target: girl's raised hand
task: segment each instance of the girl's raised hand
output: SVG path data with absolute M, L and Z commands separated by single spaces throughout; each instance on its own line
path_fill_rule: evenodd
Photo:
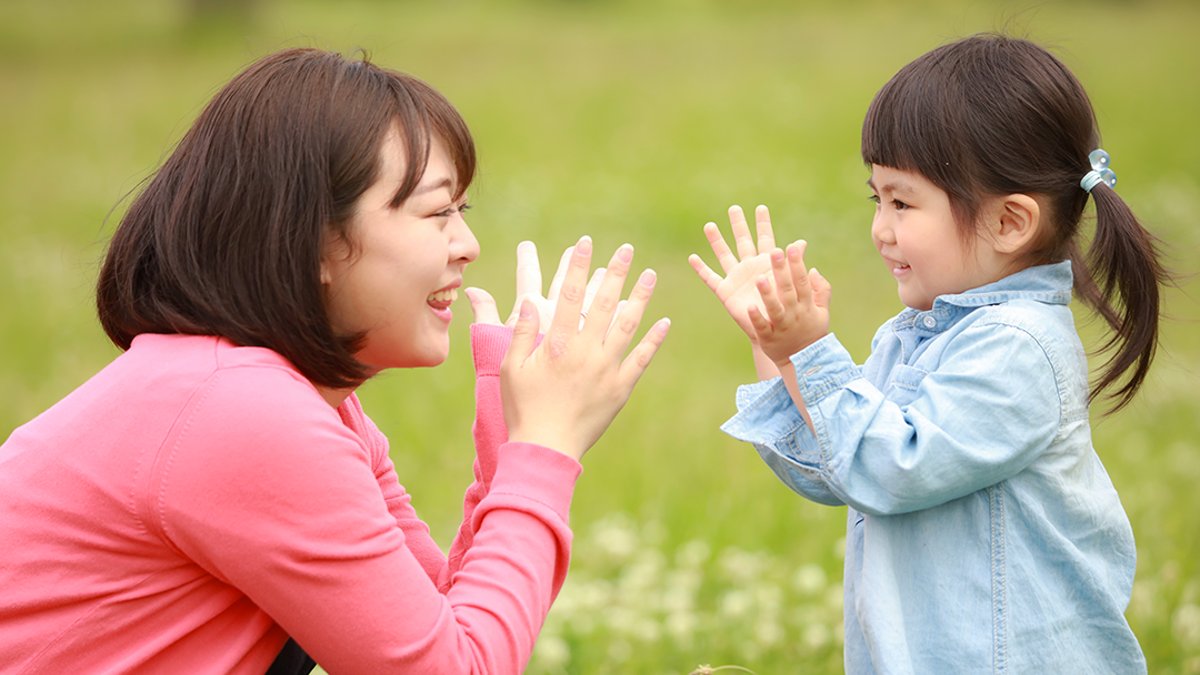
M 512 342 L 501 368 L 501 387 L 506 425 L 510 441 L 538 443 L 579 460 L 604 432 L 626 401 L 666 336 L 670 323 L 666 318 L 657 321 L 637 345 L 628 351 L 657 279 L 652 270 L 643 271 L 625 303 L 619 300 L 633 257 L 633 248 L 626 243 L 615 252 L 588 309 L 584 309 L 592 251 L 591 239 L 584 237 L 571 251 L 544 339 L 537 345 L 536 338 L 543 323 L 538 304 L 527 298 L 520 305 Z
M 790 357 L 829 333 L 831 286 L 816 270 L 806 270 L 803 258 L 807 243 L 802 240 L 789 245 L 785 251 L 776 248 L 769 253 L 772 273 L 759 275 L 754 282 L 762 303 L 762 309 L 758 306 L 751 306 L 748 311 L 749 320 L 757 337 L 759 348 L 782 370 L 791 366 Z
M 755 285 L 757 278 L 772 271 L 768 253 L 776 248 L 768 208 L 760 205 L 755 210 L 757 242 L 751 232 L 740 206 L 731 206 L 728 213 L 737 252 L 736 256 L 724 239 L 718 226 L 711 222 L 704 226 L 704 232 L 725 276 L 723 278 L 707 266 L 697 254 L 689 255 L 689 262 L 700 278 L 715 294 L 727 311 L 754 343 L 758 338 L 749 318 L 750 307 L 762 308 L 762 298 Z

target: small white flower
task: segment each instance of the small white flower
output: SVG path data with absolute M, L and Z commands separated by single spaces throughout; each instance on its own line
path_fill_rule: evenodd
M 565 640 L 557 636 L 543 634 L 536 643 L 533 654 L 533 660 L 542 668 L 548 670 L 558 670 L 564 668 L 570 660 L 570 648 Z
M 1171 628 L 1172 634 L 1179 643 L 1186 648 L 1200 647 L 1200 606 L 1193 604 L 1180 604 L 1172 615 L 1171 620 Z
M 804 630 L 802 640 L 807 647 L 814 650 L 819 649 L 827 645 L 833 637 L 828 627 L 822 623 L 816 622 L 807 626 Z
M 812 595 L 817 593 L 824 589 L 827 583 L 827 577 L 823 568 L 815 564 L 809 563 L 798 568 L 794 576 L 793 583 L 796 590 L 806 595 Z

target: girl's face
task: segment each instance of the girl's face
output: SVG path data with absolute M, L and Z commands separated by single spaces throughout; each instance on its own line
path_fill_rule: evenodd
M 452 317 L 450 304 L 456 297 L 466 265 L 477 258 L 480 246 L 463 218 L 464 199 L 454 200 L 456 173 L 442 142 L 434 139 L 425 173 L 412 194 L 396 208 L 390 205 L 403 180 L 403 147 L 395 128 L 386 137 L 381 150 L 381 171 L 378 180 L 359 197 L 348 233 L 354 247 L 337 240 L 326 249 L 320 273 L 334 330 L 344 334 L 366 332 L 366 339 L 356 357 L 372 369 L 433 366 L 445 361 L 449 350 L 448 330 Z
M 899 297 L 906 306 L 923 311 L 931 309 L 935 298 L 940 295 L 960 293 L 999 279 L 981 241 L 963 242 L 952 214 L 948 194 L 917 173 L 872 164 L 872 177 L 868 182 L 877 203 L 871 230 L 873 242 L 898 284 Z

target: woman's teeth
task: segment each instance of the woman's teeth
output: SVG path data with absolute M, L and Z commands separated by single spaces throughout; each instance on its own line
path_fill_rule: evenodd
M 427 302 L 452 302 L 457 299 L 457 289 L 448 289 L 436 292 L 432 294 L 427 298 Z

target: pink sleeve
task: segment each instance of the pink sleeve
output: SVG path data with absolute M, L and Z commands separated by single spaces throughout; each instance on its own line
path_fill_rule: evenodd
M 263 610 L 330 672 L 520 673 L 525 667 L 540 627 L 567 570 L 571 535 L 566 518 L 580 464 L 559 453 L 536 445 L 507 443 L 496 448 L 494 466 L 479 469 L 491 485 L 472 510 L 467 528 L 471 542 L 445 591 L 438 590 L 413 544 L 428 534 L 398 523 L 395 504 L 376 475 L 373 452 L 308 385 L 282 369 L 242 368 L 220 371 L 200 393 L 167 442 L 152 471 L 150 507 L 163 536 L 189 558 Z
M 498 448 L 509 439 L 504 421 L 499 379 L 500 365 L 511 341 L 512 331 L 504 326 L 473 324 L 471 328 L 471 342 L 476 374 L 476 418 L 473 427 L 476 450 L 474 466 L 475 481 L 468 489 L 464 497 L 463 520 L 451 548 L 444 576 L 438 580 L 439 588 L 445 590 L 450 582 L 450 577 L 461 568 L 464 556 L 473 544 L 473 515 L 479 503 L 487 494 L 496 470 Z

